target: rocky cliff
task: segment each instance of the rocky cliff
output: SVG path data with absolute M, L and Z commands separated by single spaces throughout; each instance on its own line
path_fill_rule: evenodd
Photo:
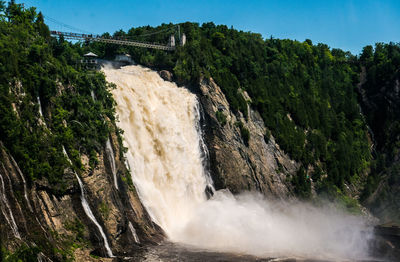
M 400 158 L 400 74 L 398 70 L 394 71 L 392 75 L 384 79 L 379 76 L 373 77 L 374 72 L 362 66 L 361 79 L 358 89 L 360 96 L 361 105 L 371 130 L 374 140 L 374 147 L 376 158 L 376 162 L 373 168 L 371 178 L 370 185 L 373 189 L 371 193 L 365 201 L 365 204 L 378 216 L 385 222 L 394 220 L 400 223 Z
M 69 157 L 75 154 L 73 163 L 77 163 L 76 152 L 66 150 L 59 144 L 58 151 L 64 150 L 65 160 L 72 164 L 63 170 L 62 181 L 62 190 L 58 190 L 59 185 L 49 181 L 46 175 L 33 180 L 24 173 L 4 142 L 0 144 L 0 238 L 4 257 L 32 257 L 46 261 L 83 260 L 108 259 L 107 243 L 114 256 L 131 256 L 142 247 L 152 243 L 159 243 L 164 237 L 163 230 L 153 223 L 140 201 L 130 176 L 129 169 L 124 160 L 117 132 L 112 128 L 106 143 L 96 142 L 99 149 L 95 156 L 89 156 L 81 150 L 78 156 L 82 165 L 80 169 L 73 165 Z M 206 165 L 214 181 L 216 189 L 228 188 L 233 194 L 248 190 L 279 198 L 287 198 L 293 196 L 293 189 L 290 180 L 292 175 L 296 173 L 299 165 L 288 157 L 279 147 L 272 136 L 268 136 L 262 119 L 259 114 L 249 107 L 247 116 L 232 111 L 224 94 L 212 79 L 203 78 L 196 89 L 203 113 L 202 122 L 205 141 L 209 151 Z M 53 104 L 47 105 L 43 111 L 38 97 L 39 107 L 38 126 L 28 126 L 29 130 L 44 129 L 44 136 L 53 136 L 52 130 L 55 119 Z M 13 106 L 16 116 L 21 115 L 20 109 L 23 105 L 22 100 Z M 57 88 L 59 96 L 67 91 L 61 83 Z M 65 119 L 61 121 L 63 128 L 68 128 L 75 120 L 68 123 Z M 97 96 L 91 90 L 89 98 L 95 101 Z M 20 97 L 22 87 L 15 93 L 16 97 Z M 95 165 L 91 164 L 93 157 L 98 161 Z M 249 96 L 243 91 L 245 99 L 250 100 Z M 82 182 L 82 188 L 78 182 L 77 175 Z M 111 120 L 106 118 L 109 125 L 113 125 Z M 87 206 L 83 200 L 84 196 Z
M 52 194 L 51 186 L 45 179 L 37 180 L 30 185 L 26 183 L 26 179 L 12 155 L 8 153 L 6 148 L 0 142 L 0 239 L 5 253 L 23 253 L 32 260 L 51 261 L 62 261 L 71 258 L 81 261 L 95 260 L 97 256 L 105 257 L 104 242 L 98 229 L 84 211 L 81 200 L 81 192 L 73 170 L 69 168 L 64 171 L 64 177 L 68 182 L 68 187 L 65 194 L 58 196 Z M 85 154 L 81 156 L 85 171 L 80 174 L 89 206 L 96 219 L 102 228 L 111 247 L 113 254 L 117 256 L 128 256 L 143 245 L 158 242 L 163 238 L 162 230 L 151 221 L 146 211 L 141 204 L 130 179 L 128 169 L 117 154 L 114 155 L 116 168 L 118 191 L 114 183 L 110 158 L 104 144 L 104 149 L 98 157 L 100 163 L 92 170 L 88 165 L 88 158 Z M 113 152 L 119 152 L 119 146 L 115 135 L 111 136 Z
M 203 78 L 200 82 L 199 86 L 200 90 L 198 96 L 204 112 L 204 129 L 205 139 L 209 152 L 209 167 L 216 189 L 226 188 L 230 189 L 233 193 L 238 193 L 245 190 L 256 191 L 260 192 L 268 196 L 272 196 L 280 198 L 285 198 L 293 196 L 293 192 L 290 180 L 297 170 L 300 165 L 292 160 L 279 148 L 273 136 L 269 136 L 262 119 L 259 113 L 248 107 L 248 115 L 238 114 L 233 113 L 225 96 L 218 85 L 211 79 Z M 252 99 L 244 92 L 241 93 L 248 102 Z

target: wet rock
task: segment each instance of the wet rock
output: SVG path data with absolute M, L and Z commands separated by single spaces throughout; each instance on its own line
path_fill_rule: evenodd
M 170 72 L 166 70 L 163 70 L 159 71 L 159 74 L 161 77 L 162 78 L 166 81 L 168 81 L 172 82 L 173 78 L 173 74 Z

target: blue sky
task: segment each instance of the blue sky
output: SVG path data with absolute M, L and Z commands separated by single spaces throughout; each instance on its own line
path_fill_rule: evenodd
M 120 29 L 127 30 L 132 27 L 147 25 L 153 26 L 168 22 L 176 23 L 189 21 L 202 23 L 211 21 L 217 24 L 224 24 L 240 30 L 261 33 L 264 37 L 287 38 L 302 41 L 308 38 L 315 43 L 321 42 L 327 44 L 331 47 L 344 49 L 358 55 L 363 46 L 377 42 L 400 42 L 400 0 L 336 0 L 332 1 L 324 0 L 241 0 L 205 0 L 201 1 L 185 0 L 140 0 L 87 0 L 83 1 L 73 0 L 16 0 L 17 4 L 24 2 L 29 6 L 35 6 L 46 15 L 71 26 L 95 33 L 114 32 Z M 56 30 L 66 30 L 66 29 L 49 22 L 49 25 Z

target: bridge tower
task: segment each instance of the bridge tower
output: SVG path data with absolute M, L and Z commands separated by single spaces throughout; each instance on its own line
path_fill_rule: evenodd
M 185 45 L 186 41 L 186 35 L 183 33 L 180 40 L 180 45 L 183 46 Z
M 176 43 L 175 45 L 175 36 L 174 35 L 170 35 L 169 44 L 167 44 L 171 47 L 175 47 Z

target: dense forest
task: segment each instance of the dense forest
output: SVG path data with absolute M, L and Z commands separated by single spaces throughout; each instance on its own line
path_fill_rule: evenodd
M 387 44 L 379 43 L 374 46 L 365 46 L 359 60 L 360 60 L 362 84 L 361 97 L 360 101 L 367 121 L 372 130 L 375 142 L 375 159 L 377 160 L 372 163 L 371 170 L 362 198 L 369 207 L 386 220 L 393 220 L 400 221 L 400 143 L 400 74 L 399 70 L 400 66 L 400 45 L 392 43 Z
M 82 48 L 94 51 L 106 58 L 112 58 L 119 53 L 129 53 L 137 63 L 158 69 L 167 69 L 174 73 L 175 81 L 181 84 L 197 85 L 200 77 L 212 77 L 223 90 L 235 112 L 247 115 L 247 103 L 240 92 L 246 91 L 252 99 L 250 106 L 261 114 L 268 130 L 265 136 L 266 142 L 271 134 L 275 137 L 281 147 L 294 159 L 302 163 L 297 176 L 292 181 L 299 196 L 307 198 L 310 196 L 310 177 L 315 185 L 318 193 L 332 197 L 343 197 L 342 191 L 346 185 L 355 184 L 362 185 L 361 200 L 366 200 L 377 188 L 380 182 L 384 180 L 389 183 L 380 194 L 378 207 L 389 198 L 395 204 L 393 185 L 398 185 L 399 174 L 397 165 L 392 165 L 395 160 L 399 158 L 399 112 L 398 101 L 381 99 L 375 102 L 374 107 L 369 107 L 362 97 L 374 100 L 378 91 L 385 98 L 385 86 L 397 87 L 399 77 L 400 45 L 393 43 L 377 43 L 375 47 L 366 46 L 361 54 L 357 56 L 339 49 L 331 48 L 324 44 L 314 44 L 308 39 L 302 42 L 285 39 L 264 38 L 259 34 L 240 31 L 222 25 L 218 26 L 212 23 L 182 23 L 179 29 L 186 34 L 188 44 L 172 53 L 128 47 L 120 47 L 99 43 L 86 43 Z M 155 28 L 148 26 L 130 29 L 127 33 L 121 30 L 111 35 L 107 33 L 105 37 L 119 37 L 143 41 L 166 43 L 170 34 L 176 32 L 176 25 L 164 24 Z M 217 112 L 217 119 L 225 119 L 221 112 Z M 400 213 L 397 206 L 394 212 Z M 154 34 L 161 31 L 165 34 Z
M 165 69 L 172 72 L 177 83 L 197 88 L 202 77 L 212 77 L 224 92 L 235 114 L 248 117 L 248 106 L 260 113 L 266 126 L 265 141 L 269 141 L 271 134 L 283 150 L 301 165 L 296 175 L 290 179 L 296 195 L 304 199 L 312 199 L 312 187 L 319 196 L 341 201 L 349 208 L 357 206 L 359 200 L 386 219 L 400 220 L 400 98 L 400 45 L 392 43 L 365 47 L 359 56 L 307 40 L 303 42 L 285 39 L 264 38 L 259 34 L 241 31 L 212 23 L 199 24 L 187 22 L 179 25 L 180 32 L 186 34 L 187 42 L 172 52 L 114 45 L 96 42 L 70 42 L 52 37 L 42 15 L 33 8 L 26 9 L 12 1 L 0 1 L 0 141 L 14 158 L 27 178 L 28 186 L 39 180 L 45 181 L 53 196 L 62 196 L 74 182 L 74 178 L 66 175 L 65 169 L 71 167 L 79 174 L 84 168 L 80 158 L 82 154 L 89 156 L 90 169 L 98 164 L 97 157 L 111 132 L 123 133 L 115 125 L 115 103 L 110 92 L 114 86 L 106 82 L 103 73 L 85 68 L 79 63 L 84 53 L 91 51 L 105 59 L 113 59 L 116 54 L 129 53 L 135 62 L 158 70 Z M 150 42 L 166 43 L 172 33 L 179 42 L 178 25 L 164 24 L 157 27 L 144 26 L 103 36 Z M 37 239 L 43 246 L 33 248 L 23 246 L 13 254 L 1 249 L 0 260 L 11 261 L 28 260 L 52 244 Z M 252 139 L 252 134 L 238 122 L 245 145 Z M 222 123 L 227 121 L 223 112 L 217 111 L 216 118 Z M 64 258 L 71 257 L 62 250 L 51 250 Z M 352 184 L 361 191 L 353 193 L 347 190 Z M 64 147 L 73 163 L 67 161 L 63 153 Z M 251 97 L 251 101 L 245 101 L 244 90 Z
M 60 197 L 73 187 L 77 180 L 66 171 L 71 167 L 78 174 L 85 170 L 81 160 L 81 153 L 89 156 L 90 168 L 94 169 L 98 163 L 98 156 L 111 131 L 115 131 L 115 103 L 109 90 L 114 87 L 107 83 L 103 74 L 77 66 L 77 61 L 81 56 L 81 49 L 78 44 L 74 46 L 63 40 L 50 37 L 48 26 L 44 24 L 43 15 L 32 8 L 26 9 L 12 1 L 6 5 L 4 1 L 0 1 L 0 143 L 14 158 L 26 178 L 29 189 L 40 179 L 41 186 L 54 196 Z M 43 251 L 56 257 L 61 261 L 70 261 L 74 249 L 83 243 L 82 238 L 62 242 L 58 237 L 54 244 L 32 227 L 33 246 L 29 243 L 20 245 L 12 252 L 4 248 L 2 241 L 7 241 L 7 236 L 0 236 L 0 261 L 36 261 L 38 253 Z M 82 236 L 83 224 L 77 221 L 70 227 Z M 67 160 L 63 153 L 64 148 L 73 163 Z M 6 172 L 4 166 L 6 162 L 1 159 L 2 172 Z M 2 185 L 4 190 L 4 173 L 2 173 Z M 92 99 L 91 90 L 95 93 L 96 99 Z M 15 191 L 16 196 L 21 197 L 21 192 Z M 49 232 L 56 237 L 58 232 Z M 7 225 L 0 225 L 2 229 Z
M 34 8 L 23 10 L 21 6 L 10 2 L 6 8 L 4 2 L 0 2 L 0 134 L 1 140 L 14 157 L 28 177 L 30 182 L 43 177 L 47 178 L 55 194 L 62 193 L 66 186 L 63 176 L 63 170 L 69 165 L 63 154 L 62 145 L 70 155 L 76 170 L 82 169 L 79 154 L 83 152 L 91 156 L 91 166 L 96 164 L 96 152 L 101 146 L 97 143 L 106 141 L 111 127 L 106 119 L 114 120 L 114 102 L 108 90 L 111 86 L 107 84 L 102 74 L 76 67 L 76 60 L 80 57 L 78 45 L 75 48 L 65 41 L 51 38 L 48 27 L 44 23 L 42 14 L 36 12 Z M 96 94 L 97 100 L 93 101 L 90 93 L 92 89 Z M 39 100 L 40 98 L 43 116 L 40 115 Z
M 96 165 L 96 153 L 114 126 L 108 120 L 114 121 L 114 102 L 109 90 L 112 86 L 106 82 L 103 74 L 80 67 L 79 61 L 85 52 L 91 51 L 106 59 L 112 59 L 116 54 L 129 53 L 136 62 L 153 68 L 170 70 L 179 84 L 196 86 L 202 77 L 212 77 L 222 89 L 235 113 L 247 116 L 247 105 L 261 114 L 267 128 L 265 136 L 267 142 L 272 134 L 284 151 L 301 164 L 298 175 L 291 179 L 296 192 L 302 199 L 311 197 L 311 182 L 318 193 L 330 197 L 343 197 L 346 184 L 366 184 L 362 199 L 367 199 L 374 191 L 384 176 L 394 184 L 398 182 L 398 170 L 388 167 L 398 158 L 399 142 L 399 122 L 398 106 L 376 114 L 379 103 L 376 108 L 360 107 L 360 75 L 366 75 L 364 86 L 368 97 L 373 97 L 380 87 L 394 83 L 399 76 L 398 68 L 400 61 L 399 44 L 378 44 L 374 47 L 368 45 L 359 56 L 320 43 L 315 44 L 310 40 L 301 41 L 282 39 L 264 38 L 259 34 L 241 31 L 212 23 L 197 24 L 188 22 L 180 24 L 180 31 L 186 34 L 187 42 L 185 46 L 178 46 L 174 52 L 119 46 L 96 42 L 72 43 L 51 37 L 42 15 L 33 8 L 25 10 L 11 1 L 8 5 L 0 1 L 0 138 L 32 181 L 45 176 L 53 186 L 54 194 L 62 194 L 65 184 L 62 171 L 68 164 L 62 154 L 62 144 L 66 148 L 77 170 L 82 169 L 79 157 L 80 152 L 91 155 L 90 164 Z M 132 39 L 141 41 L 166 43 L 170 34 L 177 32 L 177 24 L 164 24 L 157 27 L 145 26 L 102 36 Z M 372 139 L 367 124 L 371 126 L 376 142 L 376 148 L 371 148 Z M 38 97 L 43 109 L 43 117 L 39 116 Z M 251 102 L 244 100 L 243 91 L 247 92 L 251 98 Z M 96 93 L 97 101 L 91 99 L 90 90 Z M 13 107 L 24 106 L 17 115 Z M 244 136 L 251 140 L 251 134 L 243 130 Z M 37 122 L 36 118 L 42 118 L 43 122 Z M 224 119 L 220 112 L 218 118 Z
M 187 44 L 172 53 L 134 48 L 118 47 L 100 43 L 93 43 L 85 46 L 107 58 L 122 52 L 129 52 L 138 63 L 157 68 L 170 69 L 174 74 L 178 83 L 196 85 L 201 77 L 212 77 L 222 89 L 234 111 L 247 116 L 247 102 L 240 93 L 245 90 L 252 99 L 250 106 L 261 113 L 268 130 L 264 138 L 267 142 L 271 133 L 281 147 L 294 159 L 303 164 L 298 175 L 292 180 L 297 194 L 308 199 L 310 195 L 310 176 L 315 184 L 318 192 L 333 196 L 341 193 L 345 183 L 362 183 L 371 162 L 371 154 L 366 123 L 358 105 L 356 89 L 360 72 L 359 59 L 350 53 L 337 49 L 332 49 L 324 44 L 314 45 L 310 39 L 303 42 L 270 38 L 264 40 L 260 34 L 239 31 L 225 26 L 217 26 L 212 23 L 206 23 L 201 26 L 195 23 L 186 23 L 179 25 L 187 38 Z M 151 35 L 154 32 L 175 27 L 170 24 L 154 28 L 148 27 L 132 28 L 127 33 L 119 31 L 113 36 L 157 42 L 165 42 L 168 35 Z M 150 34 L 147 38 L 139 36 Z

